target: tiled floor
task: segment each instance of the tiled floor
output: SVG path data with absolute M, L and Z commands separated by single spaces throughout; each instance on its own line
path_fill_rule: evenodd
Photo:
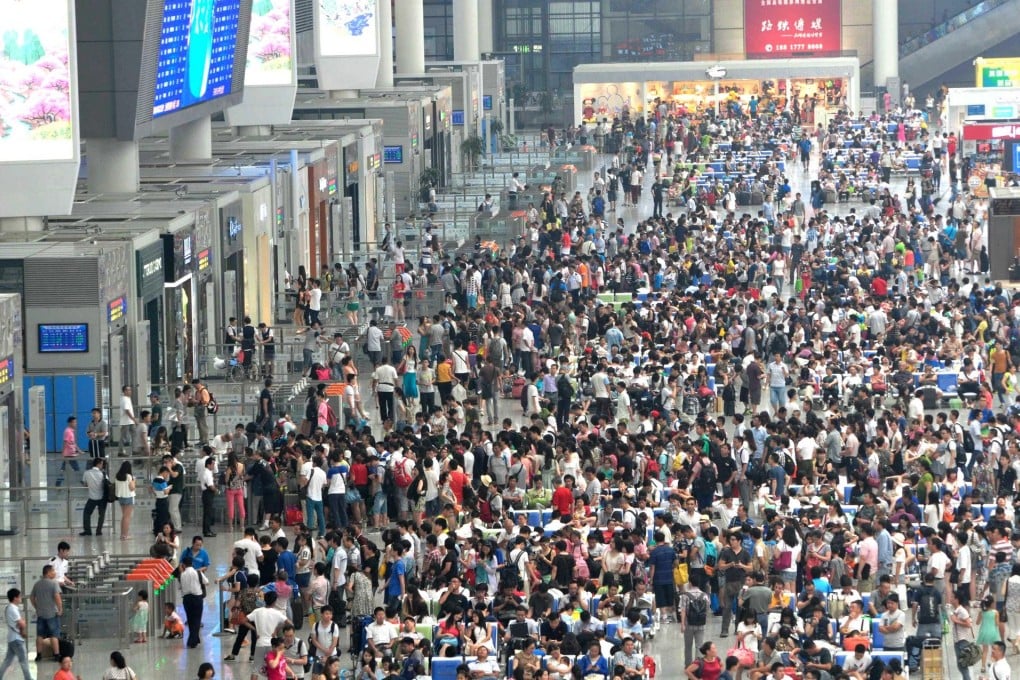
M 75 672 L 85 678 L 98 679 L 109 665 L 109 652 L 120 648 L 141 680 L 156 677 L 194 678 L 199 665 L 205 661 L 213 662 L 218 678 L 246 678 L 252 670 L 247 662 L 223 663 L 233 637 L 219 637 L 218 602 L 211 593 L 206 602 L 201 646 L 188 651 L 181 640 L 153 639 L 146 644 L 129 644 L 109 634 L 108 630 L 90 631 L 90 637 L 80 643 L 75 658 Z M 117 555 L 145 554 L 150 546 L 147 511 L 136 513 L 130 541 L 118 541 L 108 515 L 106 536 L 83 538 L 77 535 L 81 527 L 77 513 L 73 513 L 75 526 L 72 530 L 44 529 L 39 521 L 29 521 L 30 531 L 0 539 L 0 580 L 4 588 L 17 585 L 27 592 L 32 587 L 43 561 L 55 552 L 58 540 L 67 540 L 72 546 L 72 560 L 89 560 L 105 551 Z M 660 677 L 670 680 L 683 677 L 681 635 L 677 624 L 667 624 L 646 648 L 656 661 Z M 214 561 L 213 573 L 224 573 L 232 542 L 241 536 L 220 528 L 218 537 L 207 539 L 206 547 Z M 646 190 L 639 208 L 622 208 L 611 218 L 622 217 L 631 230 L 637 220 L 651 213 L 651 198 Z M 792 166 L 790 172 L 793 187 L 807 196 L 811 174 Z M 53 661 L 44 661 L 37 664 L 32 661 L 34 677 L 51 677 L 58 667 Z M 718 640 L 718 619 L 708 622 L 712 640 L 716 640 L 722 654 L 734 639 Z M 15 560 L 26 558 L 27 577 L 20 583 L 20 572 Z M 192 525 L 184 528 L 184 543 L 198 529 Z M 905 181 L 901 178 L 893 182 L 894 190 L 902 191 Z M 582 177 L 582 191 L 586 191 L 590 176 Z M 34 624 L 29 624 L 33 634 L 28 647 L 34 650 Z M 1013 669 L 1020 673 L 1020 663 L 1012 656 Z M 16 667 L 8 670 L 8 677 L 15 677 L 19 671 Z M 843 205 L 835 208 L 844 215 L 849 206 Z M 947 677 L 960 677 L 954 667 Z M 348 643 L 344 635 L 343 650 L 347 651 Z M 153 607 L 152 617 L 161 616 Z M 23 528 L 26 523 L 14 521 Z

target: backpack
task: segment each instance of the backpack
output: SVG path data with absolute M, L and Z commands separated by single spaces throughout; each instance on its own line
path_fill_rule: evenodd
M 414 477 L 411 483 L 407 488 L 407 497 L 410 502 L 415 503 L 423 496 L 426 485 L 426 481 L 423 472 L 419 471 Z
M 716 565 L 718 560 L 718 553 L 716 545 L 711 541 L 705 541 L 705 566 L 706 572 L 710 575 L 714 574 Z
M 257 587 L 246 587 L 241 591 L 239 599 L 241 609 L 245 615 L 251 614 L 258 606 L 258 594 L 259 592 Z
M 918 598 L 918 617 L 917 619 L 919 624 L 934 624 L 940 622 L 940 615 L 934 590 L 929 588 L 922 591 Z
M 326 422 L 328 428 L 335 428 L 338 424 L 337 417 L 335 412 L 331 405 L 327 403 Z
M 957 651 L 957 658 L 958 666 L 962 668 L 968 668 L 976 664 L 981 660 L 982 654 L 980 646 L 973 642 L 967 640 Z
M 962 444 L 963 451 L 969 454 L 973 454 L 975 450 L 975 443 L 972 435 L 969 429 L 961 427 L 963 431 Z
M 208 414 L 213 415 L 217 414 L 219 408 L 218 403 L 215 399 L 212 393 L 207 391 L 208 393 L 209 399 L 206 405 L 206 410 Z
M 493 515 L 490 501 L 479 497 L 478 504 L 479 517 L 484 523 L 488 524 L 493 522 Z
M 707 624 L 707 613 L 708 607 L 707 598 L 703 597 L 691 597 L 688 601 L 686 609 L 687 626 L 703 626 Z
M 706 492 L 710 490 L 714 492 L 717 485 L 717 472 L 714 463 L 710 463 L 707 465 L 703 465 L 700 471 L 692 486 L 702 492 Z
M 567 376 L 561 374 L 557 380 L 557 388 L 559 399 L 572 399 L 574 395 L 574 389 L 572 384 Z
M 564 636 L 560 644 L 560 649 L 563 654 L 572 655 L 579 655 L 581 652 L 581 646 L 576 634 L 569 632 L 564 634 Z
M 393 466 L 393 480 L 397 487 L 402 488 L 406 488 L 410 487 L 414 479 L 411 473 L 408 472 L 405 462 L 401 460 L 400 464 Z
M 661 466 L 656 458 L 648 458 L 645 469 L 645 478 L 654 478 L 659 479 L 661 471 Z
M 764 464 L 764 457 L 754 460 L 749 464 L 746 473 L 746 477 L 749 482 L 756 487 L 762 486 L 767 479 L 767 471 Z
M 524 553 L 522 550 L 515 559 L 511 561 L 508 554 L 508 559 L 506 563 L 499 568 L 500 578 L 500 585 L 510 585 L 515 591 L 522 586 L 519 567 Z
M 780 455 L 782 466 L 787 476 L 792 479 L 795 475 L 797 470 L 795 458 L 784 450 Z

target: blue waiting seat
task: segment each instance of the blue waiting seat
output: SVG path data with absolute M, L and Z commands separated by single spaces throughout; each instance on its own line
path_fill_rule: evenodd
M 877 650 L 884 648 L 884 635 L 879 630 L 879 621 L 872 621 L 872 648 Z
M 437 657 L 433 657 L 431 664 L 431 676 L 433 680 L 456 680 L 458 667 L 463 664 L 467 664 L 474 661 L 477 657 L 472 656 L 466 657 L 457 656 L 452 658 Z
M 937 373 L 937 388 L 946 396 L 955 396 L 958 391 L 958 374 L 954 373 L 944 373 Z

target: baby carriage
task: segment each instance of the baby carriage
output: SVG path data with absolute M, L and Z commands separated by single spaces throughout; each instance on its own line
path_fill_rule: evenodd
M 224 372 L 224 376 L 227 381 L 234 382 L 241 382 L 245 380 L 257 380 L 259 377 L 259 372 L 253 361 L 254 357 L 249 358 L 248 353 L 255 354 L 250 350 L 243 350 L 239 349 L 235 351 L 234 355 L 226 359 L 218 357 L 214 359 L 214 368 Z

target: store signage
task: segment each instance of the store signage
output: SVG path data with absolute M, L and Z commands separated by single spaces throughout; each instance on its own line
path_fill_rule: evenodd
M 379 168 L 381 164 L 381 154 L 377 152 L 368 156 L 367 161 L 368 167 L 370 172 L 373 172 Z
M 151 260 L 142 264 L 141 272 L 142 278 L 147 278 L 161 274 L 163 265 L 163 258 L 160 256 L 159 258 Z
M 1020 86 L 1020 58 L 978 58 L 974 62 L 976 72 L 975 77 L 977 88 L 1008 88 Z
M 411 148 L 415 150 L 418 146 L 419 142 L 419 137 L 417 133 L 413 133 L 411 136 Z
M 463 110 L 452 110 L 452 124 L 455 126 L 463 126 L 465 123 L 465 115 Z
M 748 58 L 783 58 L 822 52 L 837 52 L 841 50 L 841 0 L 744 0 L 745 53 Z
M 13 356 L 9 356 L 0 362 L 0 386 L 3 386 L 13 380 L 15 374 L 14 361 Z
M 963 126 L 963 140 L 989 140 L 1008 139 L 1020 137 L 1020 124 L 974 124 Z
M 112 324 L 122 319 L 126 316 L 127 308 L 127 301 L 125 296 L 122 296 L 108 303 L 108 322 Z
M 227 222 L 227 235 L 228 241 L 233 242 L 241 235 L 243 227 L 239 219 L 235 217 L 228 217 Z M 201 253 L 199 255 L 201 258 Z
M 205 270 L 210 267 L 211 261 L 211 251 L 210 247 L 198 252 L 198 269 L 200 272 Z
M 985 117 L 986 107 L 984 104 L 971 104 L 966 106 L 966 117 Z
M 992 118 L 999 119 L 1010 119 L 1015 117 L 1015 107 L 1010 105 L 1003 105 L 1001 106 L 993 106 L 992 111 Z
M 714 80 L 718 80 L 724 78 L 727 74 L 727 70 L 724 66 L 720 65 L 716 65 L 706 69 L 706 74 L 707 77 Z

